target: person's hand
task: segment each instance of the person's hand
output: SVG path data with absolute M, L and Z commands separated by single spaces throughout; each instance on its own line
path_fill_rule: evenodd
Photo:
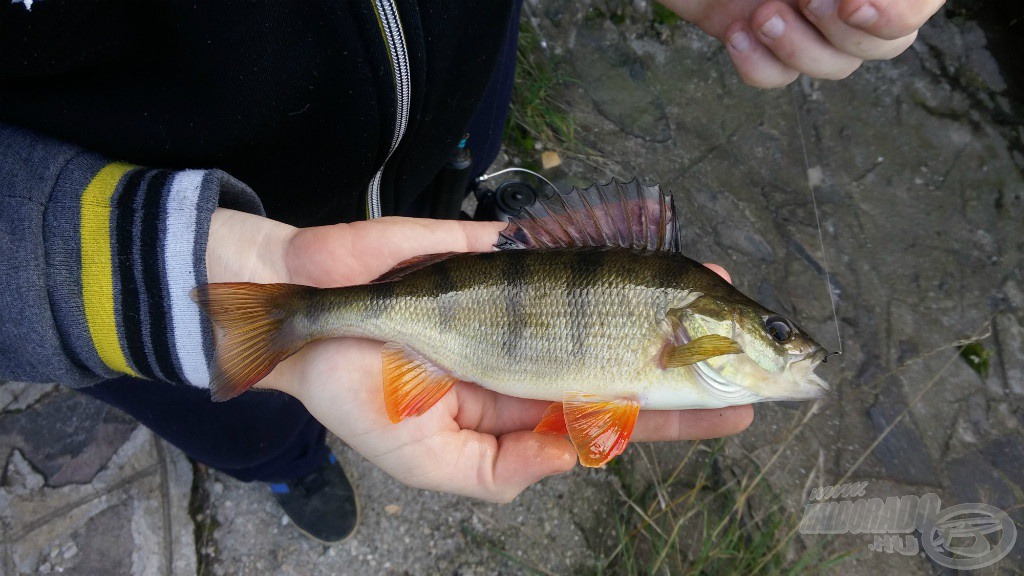
M 943 4 L 945 0 L 660 0 L 669 8 L 724 43 L 741 78 L 753 86 L 768 88 L 785 86 L 795 80 L 800 73 L 822 79 L 842 79 L 856 70 L 864 60 L 889 59 L 901 54 L 916 39 L 917 31 Z
M 359 453 L 397 479 L 411 486 L 471 496 L 491 501 L 506 502 L 543 477 L 570 470 L 577 461 L 576 451 L 566 438 L 531 432 L 550 402 L 508 397 L 468 383 L 459 383 L 425 414 L 394 424 L 386 416 L 383 398 L 381 343 L 362 339 L 340 338 L 314 342 L 284 362 L 256 386 L 284 391 L 298 398 L 320 422 Z M 366 283 L 403 260 L 416 255 L 456 251 L 490 251 L 503 224 L 392 218 L 300 230 L 252 215 L 220 209 L 214 215 L 207 258 L 209 281 L 286 282 L 324 287 Z M 750 405 L 712 410 L 666 411 L 641 411 L 632 441 L 696 439 L 729 435 L 747 428 L 754 415 Z

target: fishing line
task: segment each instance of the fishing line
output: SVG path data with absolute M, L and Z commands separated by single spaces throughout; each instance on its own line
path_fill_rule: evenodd
M 538 178 L 544 182 L 554 190 L 556 194 L 559 192 L 556 186 L 543 176 L 529 169 L 517 167 L 511 167 L 489 174 L 484 174 L 477 178 L 477 182 L 482 182 L 499 175 L 510 172 L 516 171 L 525 172 Z
M 797 97 L 798 84 L 792 83 L 791 94 L 805 166 L 805 173 L 814 211 L 826 280 L 826 285 L 830 299 L 837 333 L 838 350 L 828 355 L 842 355 L 842 343 L 835 296 L 832 287 L 818 208 L 816 198 L 809 160 Z

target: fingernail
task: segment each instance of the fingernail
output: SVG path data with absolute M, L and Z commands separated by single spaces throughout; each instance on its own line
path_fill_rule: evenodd
M 776 15 L 772 17 L 761 26 L 760 31 L 769 38 L 774 39 L 780 38 L 785 33 L 785 23 L 779 15 Z
M 847 20 L 848 23 L 854 26 L 861 27 L 870 25 L 876 21 L 879 15 L 878 11 L 871 4 L 866 4 L 855 11 Z
M 812 0 L 808 3 L 807 8 L 808 12 L 819 18 L 827 17 L 835 13 L 838 4 L 838 0 Z
M 751 47 L 751 40 L 748 34 L 742 31 L 735 33 L 729 37 L 728 41 L 731 47 L 738 52 L 745 52 Z

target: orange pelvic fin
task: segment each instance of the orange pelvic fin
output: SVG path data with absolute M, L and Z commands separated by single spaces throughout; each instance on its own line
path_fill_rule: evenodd
M 397 423 L 410 416 L 417 416 L 424 413 L 446 394 L 458 380 L 432 363 L 416 351 L 398 344 L 390 343 L 384 346 L 382 353 L 385 405 L 390 421 Z
M 314 288 L 288 284 L 216 283 L 196 287 L 191 293 L 192 299 L 204 309 L 220 331 L 210 385 L 213 401 L 229 400 L 247 390 L 272 371 L 276 365 L 296 352 L 309 341 L 285 328 L 292 316 L 293 302 Z
M 563 412 L 563 404 L 560 402 L 553 402 L 546 410 L 540 421 L 533 431 L 537 433 L 557 435 L 564 435 L 568 434 L 565 419 Z
M 564 420 L 571 440 L 578 453 L 581 464 L 588 467 L 600 467 L 624 451 L 629 442 L 640 408 L 639 400 L 602 396 L 577 392 L 567 392 L 564 398 L 563 404 Z

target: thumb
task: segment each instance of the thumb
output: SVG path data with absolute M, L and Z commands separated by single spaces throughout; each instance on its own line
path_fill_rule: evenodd
M 722 266 L 716 264 L 710 263 L 704 263 L 705 266 L 720 276 L 724 279 L 731 284 L 732 283 L 731 276 Z
M 520 431 L 503 435 L 498 440 L 498 451 L 490 471 L 492 491 L 483 497 L 488 500 L 503 503 L 509 502 L 525 489 L 547 476 L 568 472 L 575 466 L 577 459 L 575 450 L 570 442 L 564 437 L 539 434 L 529 431 Z M 481 469 L 481 475 L 489 472 Z M 488 465 L 481 461 L 481 466 Z

